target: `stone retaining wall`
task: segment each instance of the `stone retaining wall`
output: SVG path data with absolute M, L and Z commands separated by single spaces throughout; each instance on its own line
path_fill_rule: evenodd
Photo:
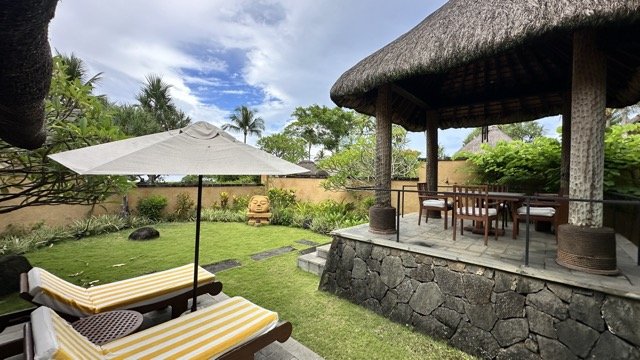
M 412 325 L 416 329 L 434 337 L 443 339 L 466 352 L 489 359 L 640 359 L 640 301 L 609 295 L 595 291 L 573 287 L 465 263 L 457 262 L 334 236 L 329 255 L 319 288 L 347 299 L 400 323 Z

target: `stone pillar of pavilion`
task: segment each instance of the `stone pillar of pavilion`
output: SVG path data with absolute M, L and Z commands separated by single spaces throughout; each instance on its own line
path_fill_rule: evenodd
M 378 189 L 391 189 L 391 153 L 392 105 L 392 93 L 389 85 L 383 85 L 378 88 L 376 104 L 376 147 L 375 170 L 375 187 Z M 369 232 L 378 233 L 386 234 L 395 233 L 396 213 L 396 209 L 391 206 L 391 192 L 382 190 L 375 190 L 375 205 L 370 208 L 369 213 Z
M 596 30 L 581 30 L 574 33 L 573 40 L 572 106 L 571 115 L 571 137 L 569 197 L 573 199 L 603 199 L 604 145 L 606 90 L 606 56 L 599 46 Z M 615 234 L 611 228 L 603 228 L 603 207 L 601 203 L 571 201 L 569 205 L 569 223 L 559 226 L 557 258 L 557 264 L 570 268 L 600 274 L 617 274 L 616 265 Z
M 559 194 L 568 196 L 569 192 L 570 176 L 570 162 L 571 140 L 571 96 L 570 92 L 566 94 L 562 115 L 562 141 L 561 158 L 560 181 L 560 187 Z
M 434 111 L 427 112 L 426 125 L 426 175 L 427 191 L 437 191 L 438 169 L 438 114 Z M 441 218 L 441 211 L 429 211 L 427 216 L 431 218 Z

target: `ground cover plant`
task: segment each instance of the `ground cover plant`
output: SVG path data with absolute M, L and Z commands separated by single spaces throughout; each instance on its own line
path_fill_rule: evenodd
M 329 237 L 298 228 L 275 226 L 254 227 L 237 223 L 202 223 L 201 264 L 207 264 L 229 259 L 237 259 L 242 267 L 221 271 L 217 275 L 224 285 L 224 292 L 231 296 L 241 295 L 260 305 L 277 311 L 282 318 L 292 322 L 294 329 L 293 337 L 326 359 L 465 359 L 471 357 L 440 342 L 413 331 L 410 327 L 394 323 L 346 300 L 318 291 L 318 277 L 299 270 L 296 265 L 297 251 L 260 261 L 253 261 L 249 255 L 284 246 L 291 246 L 299 250 L 308 248 L 295 240 L 306 239 L 321 243 L 330 241 Z M 40 266 L 78 285 L 102 284 L 193 262 L 193 241 L 195 229 L 192 223 L 164 223 L 155 225 L 162 235 L 154 241 L 138 242 L 126 240 L 130 230 L 88 237 L 81 241 L 69 240 L 56 243 L 52 246 L 31 251 L 25 254 L 34 266 Z M 14 294 L 0 299 L 0 313 L 30 306 Z

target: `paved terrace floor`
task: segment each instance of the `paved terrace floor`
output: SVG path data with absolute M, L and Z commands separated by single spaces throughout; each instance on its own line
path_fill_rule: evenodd
M 604 292 L 610 294 L 637 299 L 640 299 L 640 266 L 637 266 L 637 247 L 624 237 L 616 233 L 617 265 L 620 272 L 617 276 L 596 275 L 568 269 L 556 264 L 556 244 L 554 235 L 535 231 L 533 225 L 530 226 L 530 239 L 529 266 L 524 266 L 525 250 L 525 224 L 521 222 L 519 237 L 513 241 L 511 223 L 507 224 L 505 235 L 499 236 L 497 242 L 494 236 L 490 236 L 488 246 L 484 246 L 483 235 L 478 235 L 465 231 L 462 237 L 459 233 L 459 227 L 456 241 L 453 241 L 453 231 L 451 227 L 444 231 L 443 219 L 429 219 L 428 223 L 418 226 L 418 213 L 404 215 L 400 221 L 400 233 L 399 242 L 396 242 L 396 234 L 384 235 L 370 233 L 368 224 L 337 230 L 333 234 L 347 238 L 410 251 L 455 261 L 459 261 L 557 282 Z M 472 223 L 468 220 L 465 224 Z

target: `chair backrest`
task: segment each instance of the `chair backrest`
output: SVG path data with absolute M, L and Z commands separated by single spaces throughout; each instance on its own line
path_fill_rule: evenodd
M 498 184 L 488 184 L 488 191 L 493 192 L 507 192 L 509 191 L 509 187 L 508 185 Z
M 454 201 L 456 209 L 455 213 L 458 215 L 476 217 L 482 217 L 488 215 L 488 189 L 487 185 L 471 186 L 466 186 L 454 185 L 453 190 L 455 199 Z

